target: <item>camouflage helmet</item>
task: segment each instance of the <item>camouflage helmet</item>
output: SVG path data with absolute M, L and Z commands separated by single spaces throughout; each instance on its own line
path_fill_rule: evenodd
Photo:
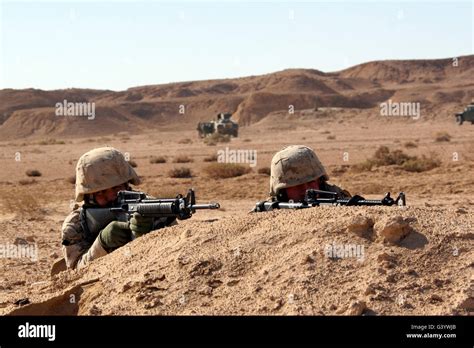
M 270 191 L 270 196 L 277 196 L 281 189 L 295 186 L 316 180 L 322 177 L 326 180 L 330 180 L 325 169 L 312 149 L 306 146 L 300 145 L 291 145 L 278 152 L 273 156 L 271 164 Z
M 84 154 L 80 157 L 76 166 L 76 173 L 75 196 L 76 201 L 79 202 L 83 200 L 85 194 L 90 194 L 129 182 L 137 186 L 140 182 L 139 177 L 120 151 L 112 147 L 103 147 L 94 149 Z

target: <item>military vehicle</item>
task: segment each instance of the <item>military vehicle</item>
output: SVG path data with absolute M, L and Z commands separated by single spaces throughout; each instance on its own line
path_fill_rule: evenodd
M 470 121 L 473 125 L 474 123 L 474 101 L 472 101 L 465 109 L 464 111 L 460 113 L 456 113 L 456 124 L 457 122 L 460 126 L 465 121 Z
M 216 133 L 224 135 L 228 135 L 238 137 L 238 131 L 239 127 L 237 123 L 231 120 L 232 113 L 218 113 L 216 120 L 208 122 L 199 122 L 197 128 L 199 136 L 203 138 L 212 134 Z
M 215 132 L 214 122 L 199 122 L 197 126 L 199 137 L 203 138 L 212 134 Z

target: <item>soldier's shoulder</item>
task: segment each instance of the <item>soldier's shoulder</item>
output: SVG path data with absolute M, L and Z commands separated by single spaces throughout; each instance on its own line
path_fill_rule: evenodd
M 77 207 L 71 211 L 66 217 L 64 220 L 63 224 L 63 228 L 69 225 L 74 224 L 72 225 L 80 224 L 80 209 L 81 208 Z
M 76 243 L 83 239 L 83 235 L 82 230 L 80 218 L 80 207 L 70 212 L 63 222 L 61 230 L 63 242 L 68 241 L 63 245 L 68 245 Z

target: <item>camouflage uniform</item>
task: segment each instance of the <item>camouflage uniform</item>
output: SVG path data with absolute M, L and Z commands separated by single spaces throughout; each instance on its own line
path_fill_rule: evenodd
M 75 196 L 76 202 L 80 202 L 84 201 L 85 196 L 97 192 L 126 183 L 138 185 L 140 180 L 133 168 L 129 165 L 122 154 L 116 149 L 109 147 L 105 147 L 92 150 L 84 154 L 79 160 L 76 167 L 76 179 Z M 94 204 L 84 204 L 81 208 L 77 204 L 73 210 L 66 218 L 62 226 L 62 237 L 63 253 L 67 268 L 82 268 L 91 261 L 107 254 L 98 237 L 99 231 L 89 231 L 81 222 L 81 212 L 84 206 L 90 207 Z M 175 224 L 175 219 L 156 219 L 153 225 L 154 229 Z
M 338 193 L 340 198 L 350 198 L 351 196 L 349 192 L 335 185 L 328 184 L 329 177 L 324 167 L 312 149 L 302 145 L 291 145 L 276 153 L 272 159 L 271 166 L 270 189 L 270 195 L 272 200 L 278 201 L 283 199 L 282 190 L 291 187 L 307 183 L 311 181 L 319 181 L 319 189 L 325 191 L 334 192 Z

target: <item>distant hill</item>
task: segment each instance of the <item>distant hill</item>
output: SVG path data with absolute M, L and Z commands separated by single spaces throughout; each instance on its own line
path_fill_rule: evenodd
M 0 140 L 25 137 L 64 136 L 90 136 L 111 134 L 123 131 L 136 132 L 162 125 L 181 123 L 185 128 L 192 129 L 198 121 L 209 120 L 219 112 L 230 111 L 242 125 L 250 125 L 261 120 L 274 111 L 288 110 L 290 104 L 297 110 L 321 107 L 372 108 L 387 100 L 421 102 L 432 118 L 449 117 L 452 109 L 461 108 L 474 98 L 474 55 L 459 57 L 457 68 L 453 64 L 453 59 L 421 60 L 397 60 L 377 61 L 361 64 L 341 71 L 329 73 L 308 69 L 290 69 L 264 75 L 230 79 L 184 82 L 136 87 L 118 92 L 104 90 L 74 89 L 47 91 L 32 89 L 19 90 L 9 89 L 0 90 Z M 95 102 L 96 116 L 93 121 L 83 117 L 55 116 L 55 104 L 65 100 L 72 102 Z M 184 106 L 185 114 L 180 113 Z

